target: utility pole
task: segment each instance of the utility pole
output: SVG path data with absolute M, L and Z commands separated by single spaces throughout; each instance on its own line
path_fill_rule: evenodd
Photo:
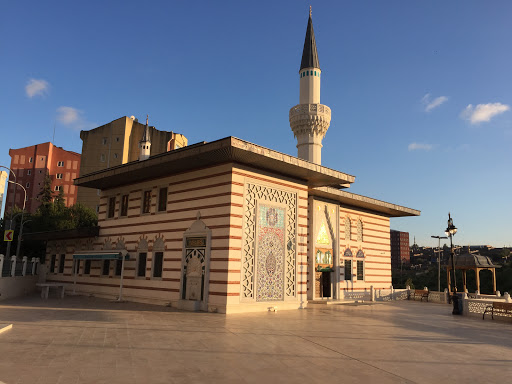
M 438 256 L 438 292 L 440 292 L 440 256 L 441 252 L 440 245 L 440 240 L 443 239 L 447 239 L 447 237 L 445 236 L 436 236 L 432 235 L 431 238 L 436 238 L 439 240 L 438 247 L 438 252 L 437 250 Z

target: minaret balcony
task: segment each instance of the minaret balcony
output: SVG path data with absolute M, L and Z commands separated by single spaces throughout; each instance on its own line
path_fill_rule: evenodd
M 300 104 L 295 106 L 290 109 L 289 115 L 290 121 L 294 117 L 300 115 L 324 115 L 330 119 L 331 114 L 331 110 L 328 106 L 320 104 Z
M 291 128 L 295 136 L 306 133 L 307 134 L 312 134 L 324 136 L 330 124 L 331 116 L 331 110 L 328 106 L 320 104 L 300 104 L 291 108 L 289 112 L 289 120 Z

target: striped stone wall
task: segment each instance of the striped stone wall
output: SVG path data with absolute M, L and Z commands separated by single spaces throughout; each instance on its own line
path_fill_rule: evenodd
M 209 310 L 224 312 L 239 312 L 265 309 L 270 306 L 291 307 L 297 308 L 300 297 L 306 293 L 306 279 L 301 279 L 300 274 L 306 275 L 307 203 L 307 189 L 299 182 L 239 165 L 225 164 L 122 187 L 101 191 L 99 218 L 100 233 L 98 238 L 48 242 L 46 260 L 51 262 L 51 255 L 56 255 L 55 273 L 48 273 L 47 281 L 73 282 L 73 253 L 81 250 L 126 249 L 132 258 L 126 262 L 123 286 L 123 295 L 125 299 L 176 305 L 180 298 L 180 289 L 184 233 L 197 219 L 198 211 L 202 221 L 211 231 L 211 244 L 209 270 L 208 305 Z M 295 229 L 294 259 L 291 268 L 294 283 L 287 283 L 291 294 L 281 303 L 260 303 L 253 301 L 241 300 L 243 274 L 242 261 L 244 234 L 244 215 L 247 189 L 250 184 L 265 187 L 267 196 L 261 198 L 271 201 L 276 194 L 287 193 L 296 196 Z M 91 261 L 90 275 L 84 273 L 85 264 L 82 260 L 77 278 L 77 291 L 112 297 L 118 296 L 120 279 L 115 273 L 115 264 L 111 262 L 108 275 L 103 275 L 103 261 Z M 154 252 L 162 250 L 164 254 L 162 277 L 153 277 Z M 139 252 L 147 252 L 146 270 L 143 277 L 137 276 L 137 259 Z M 164 187 L 168 188 L 167 210 L 158 213 L 159 190 Z M 142 213 L 144 191 L 151 191 L 151 202 L 150 213 Z M 128 211 L 126 216 L 120 216 L 122 195 L 129 195 Z M 108 217 L 109 201 L 114 196 L 116 200 L 113 218 Z M 65 255 L 64 273 L 59 272 L 60 255 Z M 157 242 L 162 247 L 155 249 Z
M 363 210 L 359 208 L 352 208 L 341 205 L 339 221 L 340 225 L 339 231 L 340 235 L 340 255 L 343 260 L 352 260 L 352 280 L 345 279 L 343 267 L 340 272 L 340 290 L 362 290 L 369 289 L 372 285 L 376 288 L 389 288 L 391 284 L 391 263 L 390 240 L 389 232 L 390 226 L 390 222 L 389 217 Z M 357 260 L 364 260 L 364 280 L 357 280 Z M 351 251 L 353 257 L 344 257 L 347 249 Z M 357 257 L 358 251 L 362 251 L 363 258 Z M 350 220 L 350 226 L 346 225 L 346 219 Z

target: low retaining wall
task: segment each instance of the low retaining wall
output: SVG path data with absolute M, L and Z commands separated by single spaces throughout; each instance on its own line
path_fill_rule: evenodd
M 33 276 L 19 276 L 3 278 L 0 278 L 0 301 L 13 298 L 24 296 L 32 293 L 36 291 L 36 284 L 38 281 L 38 276 L 37 275 Z

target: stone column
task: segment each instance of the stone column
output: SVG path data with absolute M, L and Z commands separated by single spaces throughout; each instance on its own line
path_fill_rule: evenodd
M 480 280 L 479 275 L 480 269 L 478 268 L 477 267 L 475 271 L 476 273 L 476 283 L 478 292 L 482 291 L 481 290 L 480 285 Z
M 27 256 L 24 256 L 22 259 L 23 265 L 22 272 L 22 276 L 25 276 L 26 274 L 27 263 L 28 259 Z
M 12 256 L 11 257 L 11 276 L 14 277 L 15 275 L 16 260 L 16 256 L 14 255 Z
M 32 275 L 35 275 L 36 265 L 36 258 L 34 257 L 31 259 L 32 263 Z

